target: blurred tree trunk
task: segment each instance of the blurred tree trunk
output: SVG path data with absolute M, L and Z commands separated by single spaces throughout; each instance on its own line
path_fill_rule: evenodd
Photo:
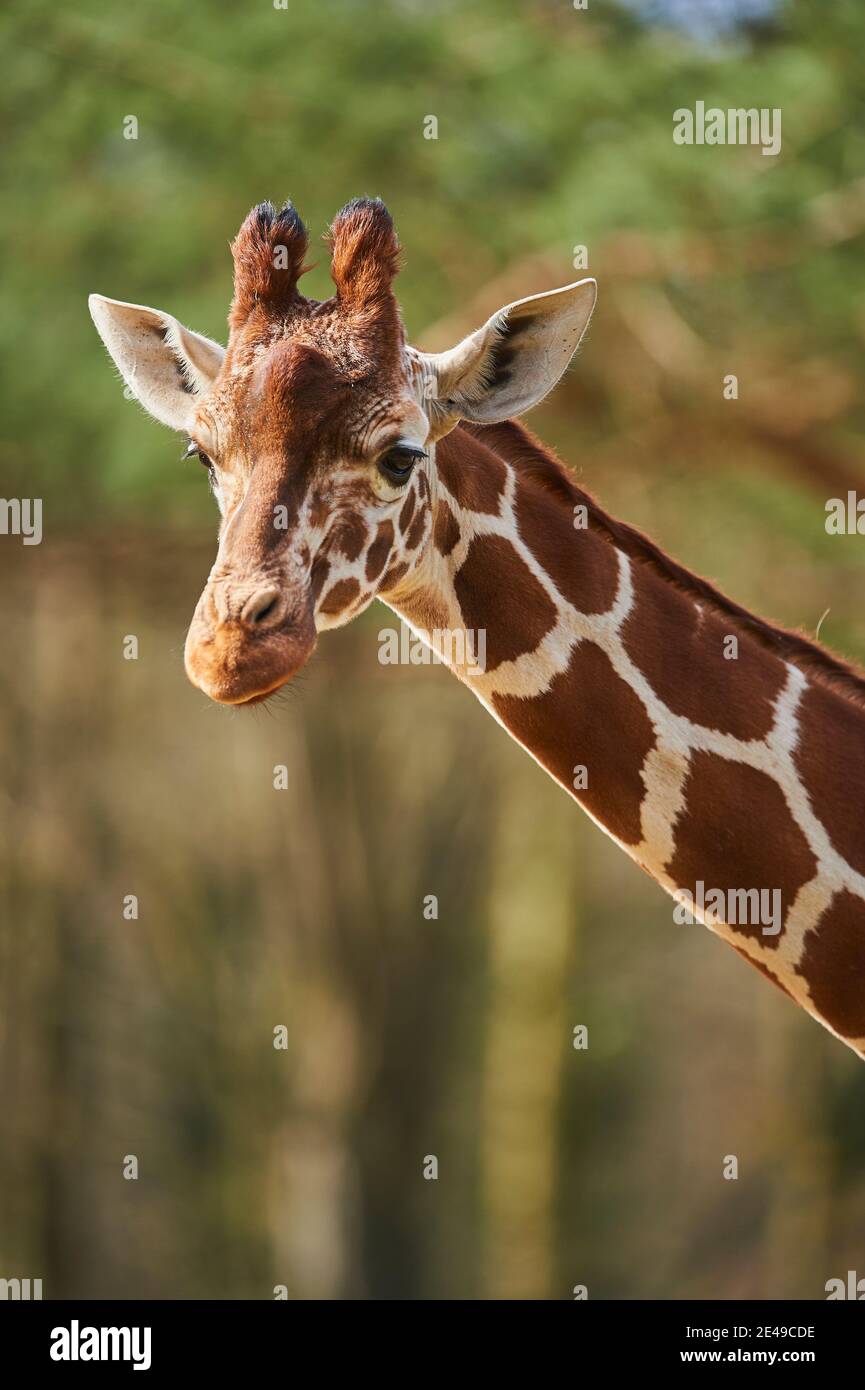
M 568 963 L 576 933 L 578 900 L 571 821 L 566 815 L 550 814 L 551 803 L 560 793 L 538 773 L 527 778 L 512 757 L 504 757 L 490 886 L 490 978 L 482 1109 L 482 1159 L 484 1204 L 484 1296 L 495 1298 L 545 1298 L 561 1292 L 553 1287 L 556 1244 L 554 1227 L 558 1149 L 558 1115 L 561 1075 L 572 1029 L 567 1000 Z

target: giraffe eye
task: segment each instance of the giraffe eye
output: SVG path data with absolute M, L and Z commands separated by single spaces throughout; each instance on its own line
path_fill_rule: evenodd
M 186 451 L 182 457 L 182 462 L 197 456 L 200 461 L 207 469 L 209 473 L 213 474 L 214 466 L 212 461 L 208 455 L 190 438 Z
M 426 452 L 416 446 L 406 445 L 398 445 L 393 447 L 380 457 L 378 461 L 379 470 L 387 481 L 396 486 L 402 486 L 408 481 L 415 465 L 419 460 L 427 457 Z

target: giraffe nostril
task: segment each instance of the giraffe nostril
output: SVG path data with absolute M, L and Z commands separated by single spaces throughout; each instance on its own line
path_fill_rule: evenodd
M 279 591 L 271 587 L 260 591 L 249 599 L 242 612 L 242 620 L 247 626 L 254 627 L 261 626 L 272 620 L 277 616 L 279 608 Z
M 252 620 L 257 623 L 263 622 L 272 614 L 276 607 L 277 598 L 273 598 L 266 605 L 255 612 L 252 616 Z

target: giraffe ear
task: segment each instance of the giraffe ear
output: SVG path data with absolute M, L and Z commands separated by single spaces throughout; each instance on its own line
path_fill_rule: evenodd
M 487 323 L 448 352 L 426 355 L 425 366 L 431 389 L 431 417 L 434 435 L 439 438 L 461 419 L 492 424 L 527 411 L 541 401 L 561 378 L 587 327 L 596 300 L 597 288 L 595 279 L 585 279 L 571 285 L 514 302 L 494 314 Z
M 106 348 L 132 394 L 158 421 L 182 432 L 188 432 L 194 415 L 196 399 L 208 389 L 219 372 L 225 353 L 220 345 L 186 328 L 169 314 L 144 306 L 121 302 L 94 294 L 89 297 L 90 314 Z

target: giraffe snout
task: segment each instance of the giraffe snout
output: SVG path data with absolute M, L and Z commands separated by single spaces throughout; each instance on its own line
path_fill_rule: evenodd
M 185 669 L 191 682 L 217 702 L 235 705 L 258 702 L 281 687 L 305 664 L 314 649 L 316 638 L 310 593 L 292 592 L 270 580 L 231 584 L 222 577 L 211 580 L 201 597 L 188 632 L 185 651 Z

